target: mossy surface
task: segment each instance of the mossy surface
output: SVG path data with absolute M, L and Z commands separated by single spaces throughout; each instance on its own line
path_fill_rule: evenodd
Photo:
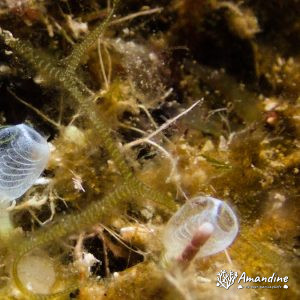
M 300 4 L 297 0 L 247 1 L 192 0 L 146 1 L 9 1 L 0 1 L 0 124 L 5 125 L 26 122 L 47 136 L 53 153 L 44 174 L 47 183 L 33 186 L 10 211 L 15 229 L 8 239 L 1 241 L 0 299 L 202 299 L 218 299 L 225 297 L 232 299 L 295 299 L 299 297 L 300 236 L 299 232 L 300 94 Z M 160 237 L 166 223 L 178 207 L 196 195 L 210 195 L 230 203 L 239 217 L 240 233 L 226 255 L 222 253 L 194 262 L 184 271 L 164 265 Z M 54 294 L 38 294 L 28 288 L 30 282 L 21 282 L 16 271 L 23 256 L 41 252 L 53 265 L 56 275 L 55 284 L 44 289 Z M 289 276 L 288 289 L 237 290 L 237 284 L 227 290 L 216 287 L 216 274 L 224 269 L 245 272 L 250 276 Z M 160 126 L 182 113 L 181 117 L 160 131 Z M 200 103 L 185 113 L 187 109 L 199 99 Z

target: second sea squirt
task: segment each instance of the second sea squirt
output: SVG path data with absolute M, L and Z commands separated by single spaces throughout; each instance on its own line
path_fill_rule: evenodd
M 238 220 L 234 212 L 228 204 L 216 198 L 205 196 L 199 196 L 190 200 L 179 209 L 169 221 L 164 232 L 163 241 L 165 248 L 165 253 L 164 257 L 166 261 L 177 260 L 189 260 L 195 257 L 203 257 L 215 254 L 226 249 L 236 238 L 239 228 Z

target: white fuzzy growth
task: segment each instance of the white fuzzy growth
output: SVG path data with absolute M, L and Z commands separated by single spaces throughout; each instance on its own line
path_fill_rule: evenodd
M 24 124 L 20 124 L 15 126 L 10 126 L 0 129 L 0 201 L 8 203 L 20 197 L 34 184 L 45 168 L 48 161 L 50 152 L 46 139 L 44 138 L 32 128 Z
M 204 232 L 208 231 L 211 236 L 199 250 L 197 257 L 203 257 L 217 253 L 226 249 L 235 239 L 239 229 L 238 221 L 236 216 L 232 209 L 223 201 L 210 197 L 205 197 L 201 196 L 192 199 L 182 206 L 169 221 L 164 232 L 163 240 L 166 252 L 165 253 L 165 257 L 168 261 L 179 257 L 190 242 L 199 229 Z

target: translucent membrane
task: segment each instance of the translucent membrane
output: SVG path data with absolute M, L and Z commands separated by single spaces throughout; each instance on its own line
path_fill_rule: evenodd
M 165 248 L 165 256 L 166 260 L 178 259 L 186 247 L 204 223 L 210 223 L 213 227 L 213 232 L 207 241 L 199 250 L 196 257 L 203 257 L 217 253 L 226 249 L 235 239 L 239 229 L 238 221 L 235 214 L 228 204 L 215 198 L 199 196 L 190 200 L 177 211 L 169 221 L 163 235 L 163 241 Z
M 53 262 L 50 258 L 45 255 L 27 255 L 22 258 L 18 265 L 18 274 L 21 281 L 24 286 L 29 290 L 35 293 L 46 294 L 50 293 L 51 289 L 55 282 L 56 278 L 54 266 Z
M 49 159 L 49 148 L 46 139 L 44 138 L 32 128 L 24 124 L 18 124 L 20 125 L 4 127 L 0 129 L 0 202 L 8 202 L 18 198 L 24 194 L 34 183 L 43 171 Z

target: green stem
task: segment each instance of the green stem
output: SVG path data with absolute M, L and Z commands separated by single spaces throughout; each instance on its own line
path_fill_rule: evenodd
M 49 81 L 53 81 L 59 84 L 63 88 L 69 92 L 71 96 L 75 99 L 82 110 L 85 114 L 92 122 L 103 143 L 104 148 L 107 150 L 119 171 L 125 180 L 132 176 L 132 173 L 130 169 L 127 165 L 122 154 L 121 154 L 115 141 L 112 137 L 110 128 L 105 124 L 97 112 L 98 109 L 91 96 L 87 88 L 83 85 L 78 86 L 78 79 L 71 73 L 58 66 L 58 62 L 44 53 L 33 49 L 31 45 L 27 43 L 14 38 L 12 36 L 8 31 L 2 30 L 0 27 L 0 33 L 6 44 L 16 51 L 18 55 L 22 57 L 38 71 L 42 73 Z
M 72 52 L 68 58 L 66 60 L 67 71 L 71 73 L 74 73 L 79 64 L 82 57 L 87 51 L 96 41 L 107 27 L 109 23 L 109 22 L 113 16 L 115 8 L 120 0 L 116 0 L 113 2 L 113 6 L 109 13 L 109 14 L 105 20 L 87 35 L 83 41 L 79 44 L 75 46 Z
M 69 92 L 72 97 L 76 100 L 81 109 L 90 120 L 103 143 L 103 145 L 115 163 L 122 176 L 124 183 L 118 187 L 100 201 L 96 201 L 90 204 L 86 209 L 81 212 L 63 217 L 56 223 L 34 232 L 25 239 L 15 238 L 9 239 L 10 247 L 17 255 L 13 263 L 13 276 L 17 286 L 26 295 L 33 297 L 31 293 L 23 286 L 18 276 L 17 267 L 20 260 L 24 255 L 36 247 L 48 244 L 57 239 L 75 232 L 81 231 L 86 228 L 100 222 L 105 222 L 105 219 L 113 213 L 115 209 L 121 207 L 131 198 L 140 198 L 150 200 L 172 211 L 176 209 L 173 199 L 148 187 L 136 179 L 119 150 L 116 142 L 112 136 L 111 130 L 103 121 L 97 112 L 97 106 L 94 102 L 89 90 L 83 85 L 78 85 L 78 81 L 73 73 L 60 67 L 57 61 L 41 52 L 34 50 L 32 46 L 12 37 L 10 33 L 0 28 L 0 33 L 6 44 L 12 48 L 18 54 L 27 60 L 35 69 L 43 74 L 49 81 L 53 81 Z M 50 299 L 53 295 L 46 296 L 40 295 L 36 295 L 36 299 Z M 82 45 L 88 45 L 95 37 L 94 32 L 89 38 L 89 42 L 83 42 Z M 3 221 L 9 229 L 9 222 L 4 217 Z M 79 54 L 76 59 L 79 63 L 81 51 L 76 50 Z

